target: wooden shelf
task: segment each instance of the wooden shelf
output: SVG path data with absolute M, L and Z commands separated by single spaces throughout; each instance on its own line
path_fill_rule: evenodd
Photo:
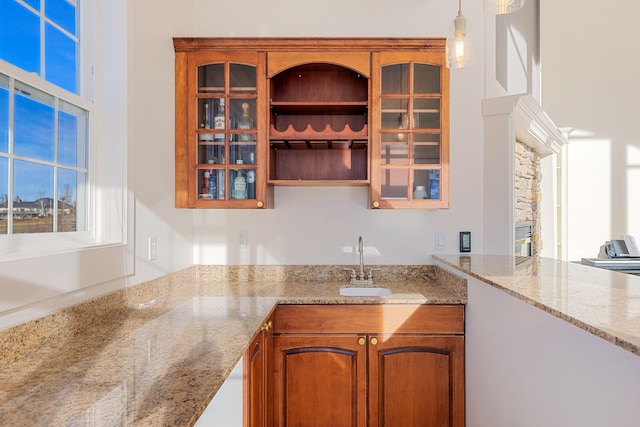
M 352 115 L 367 114 L 368 103 L 366 101 L 362 102 L 356 101 L 352 102 L 348 101 L 342 102 L 301 101 L 299 102 L 281 102 L 271 101 L 271 111 L 276 114 L 288 114 L 292 115 L 307 114 L 333 114 Z
M 382 109 L 381 112 L 383 114 L 391 114 L 389 113 L 400 114 L 407 113 L 407 109 L 397 108 L 392 109 L 386 108 L 388 109 Z M 416 113 L 427 113 L 436 114 L 441 113 L 441 109 L 433 108 L 431 109 L 414 109 L 413 112 Z
M 331 127 L 328 123 L 322 131 L 316 131 L 310 124 L 302 131 L 296 130 L 293 125 L 289 125 L 287 129 L 283 131 L 278 131 L 273 124 L 271 125 L 270 134 L 270 140 L 303 140 L 307 141 L 318 140 L 366 140 L 368 137 L 368 128 L 366 123 L 360 131 L 353 131 L 348 123 L 346 124 L 342 130 L 337 131 L 331 128 Z
M 224 94 L 224 87 L 220 86 L 198 86 L 198 93 L 201 94 L 217 93 Z M 244 93 L 251 92 L 256 92 L 257 90 L 256 86 L 250 87 L 252 86 L 246 87 L 237 86 L 235 87 L 230 87 L 230 93 L 232 94 L 236 92 L 240 92 Z
M 370 184 L 370 180 L 335 180 L 313 179 L 302 179 L 294 180 L 284 179 L 282 180 L 274 179 L 272 180 L 268 180 L 268 184 L 272 185 L 285 186 L 366 186 Z
M 282 149 L 278 149 L 272 145 L 270 152 L 270 163 L 275 167 L 271 169 L 268 183 L 282 185 L 364 185 L 368 183 L 368 161 L 369 151 L 365 149 L 331 149 L 319 147 L 309 149 L 306 144 L 299 144 L 301 146 Z
M 309 150 L 366 150 L 369 142 L 365 140 L 272 140 L 270 143 L 271 148 L 278 150 L 298 150 L 302 149 Z

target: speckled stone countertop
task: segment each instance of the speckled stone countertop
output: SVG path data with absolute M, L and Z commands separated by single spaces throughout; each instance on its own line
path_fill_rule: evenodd
M 437 255 L 434 259 L 506 292 L 513 296 L 631 352 L 640 356 L 640 277 L 593 267 L 546 258 L 485 255 Z
M 279 304 L 466 304 L 466 281 L 436 266 L 378 266 L 376 285 L 389 287 L 394 293 L 387 297 L 341 297 L 338 289 L 348 282 L 348 274 L 339 266 L 195 266 L 189 269 L 143 284 L 120 291 L 0 332 L 0 426 L 55 426 L 115 425 L 122 426 L 189 426 L 194 424 L 245 351 L 263 323 Z

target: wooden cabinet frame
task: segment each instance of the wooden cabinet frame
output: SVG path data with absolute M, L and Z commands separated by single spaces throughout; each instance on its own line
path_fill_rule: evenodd
M 273 185 L 369 185 L 370 208 L 440 209 L 449 207 L 449 73 L 444 64 L 445 40 L 440 38 L 175 38 L 176 70 L 176 207 L 205 208 L 258 208 L 273 207 Z M 246 57 L 256 58 L 257 80 L 256 200 L 198 200 L 197 168 L 201 168 L 194 153 L 195 142 L 193 101 L 194 91 L 189 85 L 197 62 L 209 56 L 230 60 Z M 403 199 L 383 196 L 380 168 L 393 170 L 393 166 L 382 165 L 380 159 L 380 66 L 389 62 L 389 57 L 399 61 L 425 61 L 442 65 L 442 84 L 440 162 L 430 168 L 439 171 L 439 198 L 435 200 L 413 200 L 413 174 L 406 182 L 408 196 Z M 289 70 L 302 70 L 311 65 L 322 65 L 349 70 L 366 80 L 366 100 L 354 99 L 306 99 L 304 94 L 293 103 L 272 99 L 276 91 L 271 85 L 280 74 Z M 274 114 L 282 113 L 296 116 L 294 125 L 274 128 Z M 331 91 L 339 95 L 343 94 L 338 85 L 345 79 L 337 78 Z M 429 170 L 429 166 L 414 167 L 412 163 L 408 168 L 410 175 L 414 170 Z M 343 119 L 350 114 L 363 120 Z M 310 115 L 308 126 L 304 126 L 306 115 Z M 290 150 L 286 158 L 279 150 Z

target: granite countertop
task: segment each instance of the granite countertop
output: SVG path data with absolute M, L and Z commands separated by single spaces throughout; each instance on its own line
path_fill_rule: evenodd
M 578 264 L 565 262 L 547 258 L 486 255 L 439 255 L 433 257 L 435 260 L 495 287 L 515 297 L 635 354 L 640 356 L 640 277 Z
M 386 297 L 341 297 L 338 289 L 348 283 L 342 266 L 195 266 L 189 269 L 88 302 L 0 332 L 0 425 L 57 426 L 88 425 L 167 426 L 189 426 L 195 423 L 277 304 L 466 304 L 466 281 L 436 266 L 381 266 L 376 285 L 389 287 L 394 293 Z

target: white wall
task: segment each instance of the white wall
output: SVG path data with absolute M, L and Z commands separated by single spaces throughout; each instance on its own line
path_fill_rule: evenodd
M 129 72 L 129 142 L 132 153 L 132 161 L 130 167 L 131 183 L 135 197 L 135 246 L 136 262 L 135 275 L 128 279 L 130 284 L 140 283 L 193 265 L 192 244 L 192 216 L 190 210 L 175 210 L 174 183 L 174 62 L 172 35 L 181 31 L 177 26 L 180 20 L 173 18 L 189 14 L 188 8 L 189 2 L 175 1 L 128 1 L 129 11 L 128 66 Z M 148 256 L 148 237 L 156 237 L 158 259 L 150 262 Z
M 598 427 L 602 426 L 633 427 L 640 425 L 640 412 L 637 405 L 640 392 L 640 358 L 633 354 L 490 286 L 470 276 L 464 275 L 468 282 L 468 302 L 466 310 L 466 403 L 467 427 L 520 427 L 565 426 Z
M 495 44 L 496 57 L 495 64 L 495 77 L 508 94 L 520 94 L 529 93 L 540 103 L 540 52 L 538 36 L 539 26 L 539 0 L 528 0 L 522 8 L 512 13 L 495 16 L 496 37 Z
M 588 2 L 577 0 L 541 0 L 541 9 L 543 80 L 543 106 L 558 125 L 576 129 L 570 136 L 568 181 L 570 202 L 568 209 L 568 260 L 597 256 L 599 246 L 606 241 L 626 233 L 640 235 L 640 159 L 640 138 L 637 128 L 639 108 L 636 102 L 640 96 L 640 57 L 636 48 L 640 43 L 640 33 L 636 29 L 635 19 L 640 13 L 640 4 L 636 2 Z

